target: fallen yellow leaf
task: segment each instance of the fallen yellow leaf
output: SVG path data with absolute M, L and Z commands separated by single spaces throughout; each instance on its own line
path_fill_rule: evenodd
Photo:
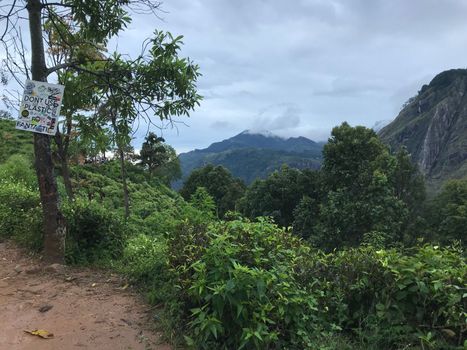
M 32 335 L 38 336 L 45 339 L 49 339 L 54 337 L 53 333 L 51 333 L 45 330 L 38 329 L 36 330 L 30 331 L 26 330 L 23 332 L 25 332 Z

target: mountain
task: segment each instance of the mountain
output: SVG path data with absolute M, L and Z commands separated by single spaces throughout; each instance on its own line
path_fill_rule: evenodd
M 437 192 L 445 180 L 452 178 L 467 178 L 467 69 L 454 69 L 440 73 L 427 85 L 423 86 L 417 95 L 408 100 L 395 120 L 381 130 L 379 134 L 383 141 L 390 145 L 394 150 L 403 145 L 406 146 L 413 159 L 418 165 L 421 171 L 426 177 L 429 190 Z
M 179 157 L 181 164 L 184 179 L 195 169 L 208 164 L 221 165 L 227 168 L 235 176 L 240 178 L 248 184 L 258 178 L 263 178 L 275 170 L 279 169 L 284 164 L 300 169 L 307 168 L 318 169 L 321 164 L 323 143 L 318 143 L 303 137 L 282 138 L 267 132 L 254 132 L 247 130 L 231 138 L 211 144 L 208 148 L 180 154 Z

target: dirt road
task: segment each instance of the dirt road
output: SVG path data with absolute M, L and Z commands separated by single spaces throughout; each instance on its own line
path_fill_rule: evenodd
M 0 243 L 0 350 L 59 350 L 76 349 L 117 350 L 121 349 L 130 350 L 167 350 L 172 349 L 161 341 L 161 334 L 153 331 L 149 327 L 154 324 L 150 319 L 149 308 L 138 295 L 128 290 L 118 276 L 107 273 L 83 269 L 76 269 L 59 265 L 45 265 L 36 258 L 30 257 L 10 243 Z M 45 339 L 23 332 L 40 329 L 53 333 L 53 338 Z

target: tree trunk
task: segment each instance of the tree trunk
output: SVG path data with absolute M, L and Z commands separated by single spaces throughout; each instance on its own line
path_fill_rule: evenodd
M 65 240 L 66 228 L 64 218 L 59 209 L 59 199 L 53 164 L 51 149 L 51 139 L 49 135 L 34 133 L 34 142 L 35 166 L 38 179 L 44 222 L 44 245 L 43 250 L 45 259 L 50 262 L 64 263 Z M 32 79 L 38 81 L 47 81 L 45 57 L 42 34 L 42 27 L 41 18 L 42 6 L 40 0 L 28 0 L 27 4 L 27 8 L 29 15 L 29 26 L 31 38 L 31 63 Z
M 124 202 L 125 214 L 125 218 L 129 218 L 129 196 L 127 182 L 126 169 L 125 165 L 124 152 L 122 148 L 123 147 L 118 147 L 119 154 L 121 166 L 121 173 L 123 185 Z
M 55 137 L 55 141 L 57 145 L 61 166 L 62 174 L 66 191 L 67 192 L 67 196 L 70 201 L 74 199 L 74 195 L 71 182 L 71 178 L 68 163 L 68 154 L 67 152 L 66 135 L 64 140 L 61 133 L 57 132 Z
M 117 125 L 116 117 L 115 113 L 112 109 L 110 112 L 111 121 L 112 125 L 115 135 L 117 148 L 119 156 L 121 170 L 121 174 L 123 186 L 124 205 L 125 213 L 125 218 L 128 218 L 130 213 L 129 206 L 129 195 L 127 181 L 127 177 L 125 164 L 124 153 L 122 142 L 119 141 L 119 133 Z

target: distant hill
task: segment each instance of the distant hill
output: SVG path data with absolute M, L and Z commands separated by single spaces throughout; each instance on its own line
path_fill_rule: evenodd
M 409 99 L 395 120 L 381 130 L 379 134 L 383 141 L 390 145 L 394 150 L 402 145 L 406 146 L 413 159 L 426 177 L 429 190 L 437 191 L 447 179 L 467 177 L 467 69 L 453 69 L 438 74 L 428 85 L 424 85 L 416 96 Z
M 294 137 L 285 139 L 266 132 L 257 133 L 247 130 L 231 138 L 211 144 L 208 148 L 180 154 L 180 158 L 183 177 L 188 176 L 192 170 L 207 164 L 221 165 L 227 168 L 235 176 L 240 178 L 248 184 L 258 178 L 263 178 L 275 170 L 279 169 L 284 164 L 300 169 L 307 168 L 318 169 L 321 164 L 323 143 L 318 143 L 303 137 Z

